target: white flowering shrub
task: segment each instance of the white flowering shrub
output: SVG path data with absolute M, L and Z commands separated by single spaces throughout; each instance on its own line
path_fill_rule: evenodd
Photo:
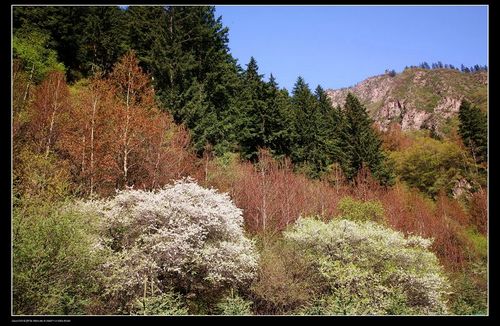
M 154 191 L 131 190 L 121 191 L 113 198 L 105 200 L 93 200 L 79 203 L 79 209 L 100 215 L 102 235 L 101 245 L 113 253 L 104 267 L 108 276 L 105 295 L 116 299 L 122 308 L 143 294 L 145 284 L 151 284 L 160 289 L 173 287 L 190 298 L 200 293 L 232 287 L 244 286 L 252 280 L 258 267 L 258 256 L 253 242 L 244 236 L 242 210 L 234 205 L 227 194 L 221 194 L 212 189 L 206 189 L 198 185 L 191 179 L 183 179 L 160 190 Z
M 328 285 L 328 290 L 312 304 L 301 309 L 298 313 L 307 314 L 346 314 L 350 315 L 385 314 L 444 314 L 448 312 L 445 299 L 449 286 L 448 282 L 436 257 L 429 249 L 431 240 L 415 236 L 405 238 L 403 234 L 370 221 L 358 222 L 341 219 L 335 219 L 327 223 L 310 218 L 300 218 L 289 231 L 285 232 L 285 238 L 308 257 Z

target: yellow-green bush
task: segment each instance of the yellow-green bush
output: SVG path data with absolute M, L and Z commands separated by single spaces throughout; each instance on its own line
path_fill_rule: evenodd
M 367 221 L 373 221 L 381 223 L 385 222 L 384 221 L 384 209 L 382 205 L 379 201 L 371 200 L 365 201 L 357 200 L 353 198 L 348 196 L 341 199 L 338 204 L 338 208 L 341 212 L 340 216 L 343 218 L 354 221 L 362 222 Z
M 66 209 L 62 203 L 53 203 L 36 199 L 25 199 L 13 210 L 13 314 L 87 314 L 100 285 L 99 275 L 97 268 L 103 256 L 94 249 L 96 242 L 95 220 L 90 215 L 83 215 Z
M 412 146 L 404 150 L 390 153 L 392 158 L 396 164 L 396 172 L 400 179 L 423 192 L 433 197 L 443 190 L 450 195 L 457 181 L 464 178 L 470 181 L 474 181 L 482 183 L 481 176 L 476 173 L 475 165 L 466 152 L 455 143 L 448 141 L 439 141 L 426 136 L 416 138 Z

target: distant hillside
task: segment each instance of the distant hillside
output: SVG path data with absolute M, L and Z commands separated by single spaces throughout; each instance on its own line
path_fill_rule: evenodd
M 388 74 L 371 77 L 352 87 L 334 90 L 326 90 L 334 105 L 343 105 L 348 92 L 354 93 L 367 108 L 372 118 L 384 129 L 392 122 L 396 122 L 400 124 L 403 130 L 428 129 L 434 129 L 438 132 L 452 118 L 456 116 L 462 99 L 465 98 L 477 105 L 483 110 L 487 111 L 487 72 L 483 71 L 472 73 L 464 73 L 449 69 L 430 69 L 410 68 L 392 77 Z

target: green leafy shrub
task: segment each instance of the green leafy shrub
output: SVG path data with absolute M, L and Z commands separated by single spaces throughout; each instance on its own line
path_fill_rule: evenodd
M 57 202 L 53 203 L 38 199 L 25 199 L 13 210 L 13 306 L 14 314 L 86 314 L 96 295 L 100 281 L 98 267 L 104 257 L 96 248 L 97 240 L 95 219 L 90 215 L 81 214 L 67 209 L 65 204 Z
M 188 315 L 188 310 L 185 306 L 180 295 L 172 292 L 167 292 L 152 296 L 141 299 L 137 299 L 136 304 L 136 310 L 135 314 L 142 315 Z
M 58 62 L 57 52 L 47 47 L 51 37 L 47 34 L 35 29 L 18 29 L 14 35 L 12 44 L 13 48 L 13 56 L 22 60 L 26 70 L 31 72 L 35 81 L 38 82 L 51 70 L 65 71 L 65 67 L 62 63 Z
M 223 298 L 217 305 L 217 310 L 220 315 L 252 315 L 251 306 L 253 302 L 243 299 L 238 295 L 234 295 L 232 292 L 231 295 Z
M 47 156 L 35 153 L 27 147 L 23 147 L 14 155 L 13 182 L 13 191 L 15 203 L 23 198 L 36 198 L 43 202 L 56 202 L 65 198 L 70 192 L 72 185 L 70 181 L 71 178 L 69 168 L 65 162 L 57 159 L 54 155 L 50 154 Z
M 487 247 L 488 243 L 487 238 L 484 234 L 479 233 L 474 227 L 470 227 L 465 230 L 465 235 L 467 239 L 471 242 L 473 251 L 472 254 L 477 257 L 485 261 L 487 260 L 487 251 L 488 251 Z
M 405 150 L 397 152 L 392 152 L 391 156 L 395 162 L 397 175 L 404 181 L 411 186 L 416 188 L 430 196 L 434 197 L 442 190 L 451 195 L 453 189 L 459 180 L 464 179 L 481 183 L 480 176 L 474 173 L 474 163 L 464 150 L 463 150 L 455 143 L 448 141 L 440 141 L 423 136 L 416 138 L 413 145 Z
M 365 201 L 357 200 L 353 198 L 348 196 L 341 199 L 338 204 L 338 208 L 341 213 L 341 217 L 352 221 L 362 222 L 366 221 L 383 222 L 384 220 L 384 209 L 382 205 L 379 201 L 371 200 Z
M 428 250 L 432 241 L 416 236 L 404 237 L 402 233 L 397 232 L 373 222 L 356 222 L 337 218 L 327 223 L 317 220 L 307 218 L 298 220 L 292 228 L 285 232 L 285 239 L 295 245 L 296 250 L 302 253 L 316 269 L 328 286 L 314 302 L 300 309 L 298 313 L 361 315 L 372 314 L 446 314 L 448 310 L 445 299 L 449 284 L 435 255 Z
M 486 262 L 475 262 L 466 267 L 465 272 L 458 273 L 453 280 L 453 292 L 450 299 L 450 305 L 452 313 L 459 315 L 486 315 L 488 311 L 487 292 L 487 269 Z

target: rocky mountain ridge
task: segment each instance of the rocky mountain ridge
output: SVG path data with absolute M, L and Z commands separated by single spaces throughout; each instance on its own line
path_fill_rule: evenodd
M 483 71 L 472 73 L 463 73 L 459 71 L 448 69 L 430 69 L 411 68 L 393 76 L 387 74 L 371 77 L 351 87 L 334 90 L 328 88 L 327 93 L 334 105 L 343 105 L 348 92 L 353 92 L 367 108 L 370 115 L 382 130 L 386 130 L 390 123 L 398 123 L 403 130 L 430 129 L 440 133 L 457 115 L 461 101 L 465 98 L 485 111 L 487 110 L 487 72 Z

